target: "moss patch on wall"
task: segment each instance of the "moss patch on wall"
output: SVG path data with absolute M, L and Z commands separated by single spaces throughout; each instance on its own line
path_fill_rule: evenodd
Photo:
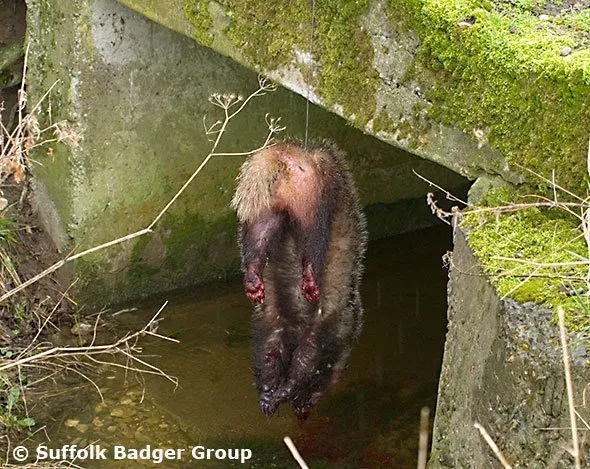
M 204 0 L 183 0 L 183 11 L 186 17 L 194 27 L 194 37 L 196 41 L 204 45 L 210 46 L 213 40 L 210 30 L 212 22 L 208 7 L 208 1 Z
M 584 294 L 587 288 L 586 279 L 588 266 L 581 263 L 588 258 L 588 250 L 579 227 L 579 220 L 558 208 L 546 209 L 536 207 L 516 210 L 497 209 L 487 210 L 476 210 L 466 215 L 463 226 L 467 227 L 469 245 L 479 259 L 483 268 L 500 295 L 509 297 L 521 303 L 532 301 L 553 308 L 562 304 L 568 312 L 568 327 L 578 331 L 590 331 L 590 304 Z M 494 207 L 510 206 L 516 195 L 501 188 L 488 197 L 487 204 Z
M 288 6 L 279 2 L 268 2 L 260 0 L 235 0 L 224 3 L 229 24 L 226 33 L 251 66 L 263 71 L 289 66 L 298 68 L 305 80 L 309 81 L 326 106 L 340 105 L 348 118 L 361 128 L 372 118 L 375 110 L 375 93 L 378 76 L 372 65 L 373 53 L 370 39 L 360 26 L 360 18 L 367 12 L 369 0 L 349 1 L 328 0 L 316 3 L 313 25 L 313 51 L 310 58 L 310 35 L 312 28 L 312 15 L 311 4 L 306 0 L 297 0 L 289 2 Z M 210 14 L 201 1 L 185 0 L 185 10 L 188 19 L 195 28 L 197 41 L 208 45 L 210 41 Z M 311 67 L 311 78 L 309 60 L 313 60 Z
M 558 181 L 573 189 L 585 189 L 585 158 L 588 142 L 587 123 L 590 119 L 590 50 L 584 47 L 577 35 L 558 31 L 547 22 L 527 12 L 508 14 L 497 9 L 493 3 L 468 0 L 411 0 L 407 2 L 389 2 L 392 17 L 418 32 L 421 42 L 417 63 L 418 68 L 434 74 L 435 78 L 427 92 L 427 98 L 434 103 L 429 112 L 430 119 L 451 126 L 458 126 L 468 135 L 480 130 L 492 145 L 499 149 L 510 164 L 517 164 L 547 175 L 555 169 Z

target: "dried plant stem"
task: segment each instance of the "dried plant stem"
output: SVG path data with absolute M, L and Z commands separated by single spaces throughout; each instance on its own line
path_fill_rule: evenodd
M 429 425 L 430 408 L 424 407 L 421 409 L 420 420 L 419 447 L 417 469 L 425 469 L 427 462 L 428 447 Z
M 252 99 L 266 94 L 275 90 L 276 86 L 263 78 L 259 78 L 259 88 L 248 96 L 245 100 L 235 96 L 211 95 L 210 102 L 224 111 L 224 119 L 205 129 L 208 135 L 218 134 L 213 142 L 211 150 L 199 166 L 146 228 L 75 254 L 70 255 L 59 261 L 35 276 L 0 296 L 0 302 L 9 298 L 53 272 L 57 270 L 67 263 L 87 255 L 138 237 L 150 232 L 156 224 L 180 196 L 201 171 L 213 156 L 222 155 L 215 152 L 230 121 L 245 108 Z M 270 144 L 274 135 L 285 128 L 279 125 L 280 119 L 271 119 L 267 116 L 268 133 L 264 145 L 257 149 L 247 152 L 230 154 L 236 156 L 247 155 L 264 148 Z M 236 105 L 237 109 L 233 110 Z
M 576 469 L 581 469 L 582 465 L 580 448 L 578 436 L 576 414 L 573 395 L 573 389 L 566 333 L 565 328 L 564 310 L 563 310 L 562 306 L 558 306 L 558 318 L 563 357 L 567 393 L 571 427 L 572 437 L 572 455 L 574 458 Z
M 77 346 L 51 347 L 26 356 L 18 355 L 16 359 L 8 361 L 0 366 L 0 373 L 27 366 L 39 367 L 48 366 L 53 369 L 73 371 L 79 374 L 89 381 L 94 384 L 91 379 L 75 368 L 79 363 L 71 360 L 87 359 L 93 362 L 143 373 L 158 375 L 164 377 L 176 385 L 178 384 L 177 379 L 167 374 L 157 367 L 139 358 L 136 354 L 141 353 L 141 349 L 137 347 L 137 341 L 144 336 L 150 336 L 178 343 L 179 341 L 156 333 L 154 330 L 158 317 L 168 303 L 166 301 L 145 326 L 138 331 L 128 334 L 112 343 L 103 345 L 94 345 L 99 317 L 97 317 L 94 329 L 94 334 L 91 345 L 85 346 Z M 140 366 L 122 365 L 118 363 L 101 360 L 95 357 L 104 355 L 122 355 L 128 358 L 128 362 L 136 364 Z M 40 346 L 33 350 L 39 350 Z
M 289 436 L 285 436 L 283 440 L 286 445 L 290 451 L 292 455 L 295 460 L 299 465 L 301 469 L 309 469 L 306 463 L 298 451 L 292 440 Z
M 0 297 L 0 302 L 1 302 L 28 287 L 47 275 L 57 270 L 67 263 L 94 252 L 104 249 L 104 248 L 116 245 L 128 240 L 138 237 L 151 231 L 150 229 L 144 227 L 144 229 L 122 237 L 94 247 L 73 255 L 68 256 L 54 264 L 40 273 L 11 290 Z
M 474 426 L 480 433 L 490 448 L 491 448 L 495 455 L 502 465 L 504 469 L 511 469 L 511 466 L 501 452 L 496 444 L 490 436 L 483 426 L 476 422 L 475 421 Z
M 587 197 L 584 202 L 586 206 L 584 213 L 583 211 L 582 226 L 585 241 L 587 246 L 588 254 L 589 259 L 590 257 L 590 207 L 588 207 L 590 201 Z M 590 177 L 590 140 L 589 140 L 587 156 L 587 172 Z M 590 292 L 590 264 L 588 267 L 586 282 L 587 288 Z
M 468 207 L 472 206 L 468 202 L 460 199 L 448 191 L 443 188 L 432 181 L 421 175 L 414 170 L 411 171 L 419 178 L 428 184 L 445 193 L 446 198 L 451 201 L 458 202 Z

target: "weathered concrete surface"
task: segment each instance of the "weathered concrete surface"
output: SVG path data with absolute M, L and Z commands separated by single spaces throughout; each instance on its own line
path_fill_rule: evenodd
M 348 91 L 359 96 L 359 104 L 364 107 L 365 101 L 373 103 L 373 108 L 367 111 L 327 97 L 319 84 L 324 60 L 328 54 L 335 60 L 344 60 L 346 45 L 330 44 L 335 50 L 327 50 L 319 31 L 314 57 L 309 56 L 310 12 L 301 11 L 301 5 L 277 6 L 276 19 L 302 18 L 299 24 L 297 19 L 289 19 L 297 24 L 286 24 L 284 29 L 269 29 L 268 35 L 279 35 L 274 39 L 280 52 L 268 51 L 273 46 L 261 41 L 259 30 L 265 14 L 260 11 L 270 9 L 263 3 L 250 2 L 248 6 L 235 2 L 224 3 L 213 1 L 187 1 L 179 0 L 163 3 L 146 0 L 118 0 L 123 4 L 172 29 L 190 36 L 241 63 L 264 73 L 288 88 L 335 112 L 366 132 L 398 147 L 445 166 L 473 180 L 485 173 L 500 174 L 507 180 L 517 183 L 522 178 L 510 170 L 501 155 L 486 143 L 451 126 L 437 124 L 426 119 L 425 112 L 433 104 L 425 98 L 422 89 L 431 76 L 410 77 L 419 46 L 419 38 L 401 22 L 391 20 L 385 0 L 356 3 L 364 6 L 336 5 L 335 10 L 363 8 L 360 21 L 355 17 L 344 25 L 330 24 L 325 29 L 347 28 L 343 34 L 370 40 L 370 62 L 364 64 L 360 55 L 356 59 L 364 75 L 357 76 L 350 72 L 350 78 L 359 87 Z M 242 37 L 234 25 L 252 22 L 251 37 Z M 361 83 L 372 77 L 374 88 L 367 97 Z M 331 65 L 346 70 L 345 63 Z M 258 51 L 256 59 L 249 54 L 251 50 Z M 281 54 L 291 57 L 285 61 L 277 56 Z M 368 121 L 358 115 L 367 112 Z M 310 62 L 312 78 L 308 78 Z M 334 17 L 329 20 L 337 22 L 339 18 Z M 267 13 L 269 22 L 273 14 Z
M 542 468 L 549 467 L 572 468 L 572 460 L 564 448 L 572 446 L 561 349 L 557 327 L 551 323 L 551 311 L 529 303 L 522 305 L 507 299 L 500 299 L 484 275 L 466 242 L 464 233 L 459 228 L 455 231 L 449 287 L 448 330 L 436 412 L 430 468 L 476 468 L 501 467 L 473 425 L 477 421 L 487 430 L 513 467 Z M 590 416 L 590 408 L 583 406 L 583 395 L 590 378 L 590 374 L 585 366 L 589 357 L 580 336 L 572 334 L 568 339 L 571 346 L 577 412 L 587 421 Z M 586 462 L 590 456 L 590 451 L 586 444 Z
M 78 135 L 79 145 L 73 151 L 60 144 L 53 147 L 52 157 L 39 153 L 34 158 L 40 163 L 34 168 L 37 209 L 58 247 L 64 252 L 89 248 L 146 227 L 209 152 L 210 144 L 203 130 L 202 116 L 207 115 L 211 124 L 220 112 L 206 101 L 212 92 L 230 92 L 247 95 L 258 87 L 255 74 L 234 62 L 123 7 L 113 0 L 30 1 L 28 15 L 30 50 L 29 92 L 34 101 L 56 81 L 60 79 L 50 100 L 52 119 L 69 119 Z M 78 279 L 75 295 L 80 301 L 97 305 L 118 301 L 220 277 L 238 271 L 235 216 L 228 207 L 241 157 L 214 158 L 158 225 L 154 233 L 81 259 L 66 276 Z M 379 142 L 351 128 L 339 118 L 313 105 L 310 113 L 311 137 L 334 139 L 348 153 L 364 204 L 398 204 L 407 216 L 410 200 L 423 197 L 428 187 L 412 174 L 413 169 L 449 188 L 464 184 L 465 180 L 453 172 Z M 303 137 L 305 100 L 282 89 L 259 99 L 232 123 L 219 151 L 245 151 L 258 147 L 266 135 L 265 113 L 281 116 L 288 136 Z M 421 212 L 386 225 L 380 221 L 375 232 L 382 236 L 433 222 L 426 206 L 420 203 Z M 41 117 L 48 120 L 49 104 L 44 104 Z

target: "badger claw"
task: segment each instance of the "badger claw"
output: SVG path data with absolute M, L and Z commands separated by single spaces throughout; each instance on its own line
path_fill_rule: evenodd
M 276 411 L 278 407 L 278 403 L 276 401 L 274 397 L 274 392 L 270 391 L 260 393 L 259 402 L 260 408 L 262 413 L 267 416 L 272 416 Z

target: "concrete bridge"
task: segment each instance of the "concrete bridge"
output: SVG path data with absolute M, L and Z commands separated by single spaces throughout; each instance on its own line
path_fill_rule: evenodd
M 583 189 L 590 113 L 590 53 L 570 37 L 556 34 L 539 20 L 517 22 L 496 12 L 491 1 L 476 5 L 466 0 L 389 2 L 383 0 L 317 1 L 312 17 L 311 2 L 155 0 L 32 0 L 28 2 L 29 92 L 35 101 L 59 79 L 51 98 L 42 107 L 43 120 L 68 119 L 79 137 L 76 148 L 54 145 L 51 154 L 37 153 L 34 171 L 37 209 L 61 252 L 80 251 L 145 228 L 209 153 L 211 144 L 204 130 L 203 116 L 211 123 L 219 118 L 219 110 L 207 102 L 212 92 L 247 95 L 257 88 L 257 71 L 285 86 L 259 99 L 232 121 L 218 151 L 226 153 L 250 151 L 265 141 L 267 112 L 282 119 L 286 136 L 301 138 L 305 132 L 306 98 L 310 97 L 309 130 L 311 138 L 330 138 L 346 150 L 369 217 L 369 230 L 374 238 L 426 226 L 434 221 L 423 199 L 429 187 L 414 175 L 413 170 L 451 191 L 464 189 L 472 181 L 471 201 L 481 200 L 491 187 L 525 182 L 515 162 L 547 175 L 554 171 L 566 186 Z M 217 278 L 237 272 L 236 219 L 228 207 L 241 157 L 214 157 L 149 234 L 80 259 L 63 275 L 79 278 L 75 294 L 82 302 L 101 305 Z M 475 433 L 447 436 L 478 418 L 482 424 L 510 418 L 510 412 L 490 414 L 488 403 L 503 401 L 508 409 L 537 385 L 528 380 L 488 387 L 490 380 L 500 377 L 485 366 L 505 367 L 501 353 L 514 345 L 514 337 L 495 340 L 494 332 L 510 333 L 500 318 L 506 310 L 493 292 L 481 297 L 481 309 L 492 313 L 472 328 L 487 327 L 487 344 L 476 357 L 464 349 L 471 339 L 465 336 L 463 345 L 447 344 L 449 355 L 466 359 L 454 368 L 447 357 L 441 383 L 470 370 L 479 370 L 475 381 L 443 389 L 448 402 L 459 405 L 460 395 L 468 395 L 466 412 L 446 417 L 439 411 L 433 466 L 457 467 L 459 446 L 475 468 L 492 460 Z M 473 320 L 473 310 L 462 308 L 464 297 L 450 299 L 457 322 Z M 527 369 L 530 359 L 520 357 L 503 379 Z M 458 343 L 462 332 L 453 328 Z M 463 259 L 473 262 L 466 250 Z
M 312 18 L 309 2 L 292 2 L 288 8 L 254 1 L 233 4 L 199 1 L 154 2 L 149 0 L 97 1 L 68 0 L 64 2 L 30 2 L 28 15 L 31 68 L 28 79 L 31 92 L 38 97 L 58 79 L 51 101 L 53 116 L 74 122 L 80 145 L 72 150 L 56 145 L 50 165 L 39 154 L 36 175 L 39 210 L 57 245 L 64 251 L 91 247 L 145 227 L 211 149 L 201 121 L 205 115 L 217 118 L 207 99 L 212 92 L 247 94 L 256 88 L 255 69 L 313 101 L 309 122 L 311 137 L 332 138 L 349 153 L 365 205 L 397 203 L 423 197 L 427 187 L 412 172 L 412 168 L 450 190 L 470 179 L 485 191 L 494 181 L 517 183 L 524 179 L 507 164 L 518 162 L 541 172 L 557 169 L 561 178 L 580 185 L 586 139 L 584 121 L 588 116 L 587 57 L 563 57 L 558 53 L 563 41 L 546 41 L 547 63 L 523 53 L 513 58 L 518 42 L 510 32 L 496 39 L 486 32 L 487 9 L 453 9 L 443 6 L 418 9 L 411 1 L 403 8 L 384 1 L 332 3 L 319 2 Z M 213 159 L 203 176 L 179 199 L 152 234 L 77 262 L 75 270 L 82 278 L 77 287 L 78 295 L 91 303 L 117 301 L 221 276 L 236 270 L 234 219 L 227 206 L 240 157 Z M 288 136 L 303 137 L 306 100 L 283 89 L 262 99 L 233 122 L 222 144 L 222 151 L 242 152 L 255 148 L 265 138 L 265 113 L 281 116 Z M 375 236 L 407 230 L 425 224 L 415 218 L 372 230 Z M 320 107 L 340 115 L 359 133 Z M 496 54 L 487 47 L 504 39 Z M 554 69 L 551 74 L 539 68 L 549 63 Z

